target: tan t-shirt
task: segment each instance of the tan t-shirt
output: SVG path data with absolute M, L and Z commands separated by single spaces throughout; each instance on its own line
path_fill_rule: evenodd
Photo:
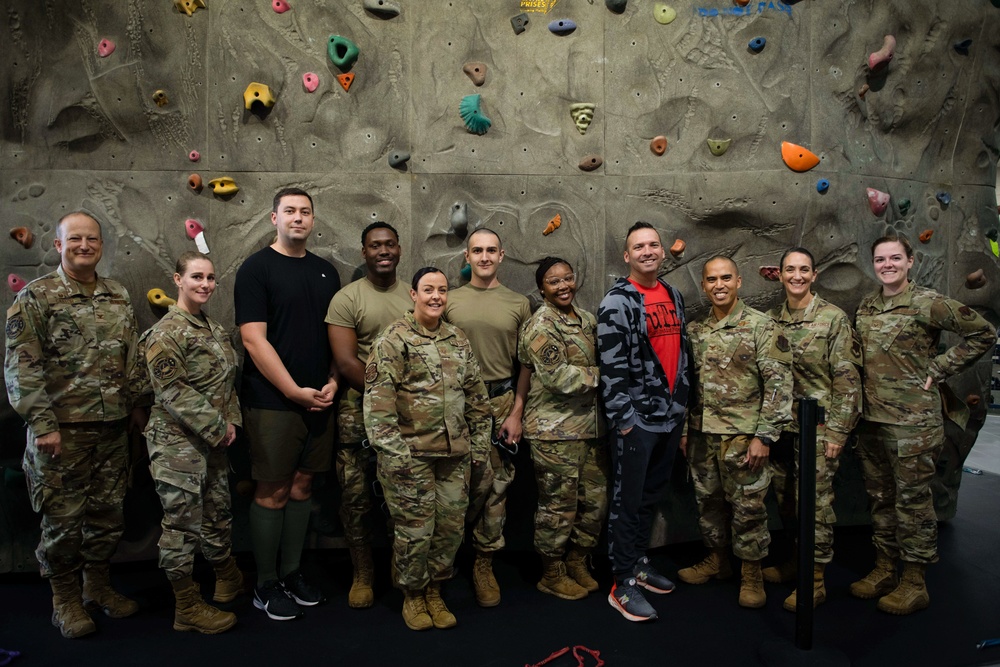
M 445 316 L 446 320 L 462 329 L 470 341 L 474 353 L 480 364 L 484 382 L 494 382 L 511 378 L 514 371 L 514 361 L 517 357 L 517 337 L 520 327 L 532 315 L 528 298 L 502 285 L 488 289 L 478 288 L 468 284 L 449 292 Z

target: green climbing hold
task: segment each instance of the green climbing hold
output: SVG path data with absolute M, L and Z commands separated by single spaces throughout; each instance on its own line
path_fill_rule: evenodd
M 349 39 L 338 35 L 330 35 L 328 42 L 328 55 L 333 64 L 344 71 L 349 70 L 358 59 L 360 51 L 356 44 Z
M 911 206 L 911 201 L 906 198 L 899 200 L 898 204 L 899 212 L 901 216 L 906 216 Z
M 717 156 L 722 156 L 728 149 L 732 141 L 731 139 L 708 139 L 707 142 L 712 155 Z

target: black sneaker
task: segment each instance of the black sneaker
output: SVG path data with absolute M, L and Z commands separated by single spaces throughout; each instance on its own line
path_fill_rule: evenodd
M 643 595 L 635 578 L 630 578 L 624 582 L 616 582 L 613 586 L 608 598 L 609 604 L 618 611 L 628 620 L 638 622 L 652 620 L 657 618 L 657 612 L 648 602 Z
M 282 585 L 287 593 L 298 605 L 305 606 L 315 606 L 326 600 L 321 590 L 317 587 L 308 583 L 305 579 L 300 570 L 296 570 L 285 577 L 282 581 Z
M 666 577 L 656 571 L 651 564 L 648 557 L 642 556 L 635 566 L 633 572 L 638 585 L 654 593 L 660 594 L 664 594 L 672 592 L 676 585 Z
M 272 620 L 287 621 L 302 617 L 304 613 L 277 580 L 271 580 L 266 582 L 261 586 L 255 588 L 253 603 L 255 607 L 264 611 Z

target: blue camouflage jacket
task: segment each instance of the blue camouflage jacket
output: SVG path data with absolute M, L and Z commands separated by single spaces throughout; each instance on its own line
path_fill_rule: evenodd
M 600 389 L 609 426 L 621 431 L 636 425 L 651 432 L 667 432 L 683 424 L 691 383 L 691 369 L 683 298 L 680 292 L 664 281 L 660 281 L 669 291 L 681 323 L 681 346 L 674 391 L 670 392 L 668 381 L 648 337 L 643 297 L 626 278 L 620 278 L 600 303 L 597 328 L 600 372 Z

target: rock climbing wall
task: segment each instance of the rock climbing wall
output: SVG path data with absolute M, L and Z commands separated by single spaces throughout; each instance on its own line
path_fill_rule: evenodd
M 501 279 L 515 290 L 534 295 L 533 264 L 550 253 L 568 258 L 582 277 L 579 302 L 592 311 L 622 269 L 623 230 L 640 218 L 656 225 L 668 245 L 681 238 L 687 249 L 665 263 L 665 276 L 683 291 L 692 317 L 707 312 L 698 282 L 703 261 L 717 252 L 734 256 L 744 273 L 743 296 L 760 309 L 779 302 L 782 289 L 761 274 L 792 243 L 810 247 L 819 261 L 818 291 L 850 312 L 874 283 L 868 247 L 889 229 L 904 233 L 917 247 L 916 281 L 975 306 L 996 324 L 1000 300 L 996 192 L 1000 115 L 1000 0 L 794 2 L 595 0 L 176 0 L 7 0 L 2 36 L 0 205 L 7 228 L 25 227 L 35 238 L 29 249 L 12 239 L 0 243 L 2 272 L 28 282 L 56 266 L 52 227 L 62 213 L 84 207 L 105 223 L 103 271 L 129 287 L 141 325 L 150 326 L 162 311 L 145 300 L 151 288 L 173 294 L 171 278 L 175 256 L 195 246 L 185 221 L 200 224 L 222 281 L 210 311 L 232 326 L 232 279 L 243 258 L 271 241 L 270 199 L 281 186 L 298 185 L 314 193 L 318 218 L 313 250 L 333 261 L 345 282 L 358 274 L 360 229 L 377 218 L 399 228 L 404 248 L 401 276 L 427 263 L 442 267 L 459 284 L 463 244 L 452 230 L 453 208 L 501 233 L 507 252 Z M 0 447 L 8 506 L 17 505 L 19 436 Z M 990 369 L 984 367 L 961 377 L 955 386 L 961 396 L 980 394 Z M 239 189 L 228 195 L 208 183 L 227 176 Z M 0 301 L 8 307 L 19 283 L 11 277 Z M 23 556 L 0 553 L 0 572 Z M 541 233 L 557 214 L 562 224 L 549 235 Z M 862 515 L 865 501 L 858 495 L 849 506 Z M 187 185 L 193 173 L 203 182 L 199 192 Z

